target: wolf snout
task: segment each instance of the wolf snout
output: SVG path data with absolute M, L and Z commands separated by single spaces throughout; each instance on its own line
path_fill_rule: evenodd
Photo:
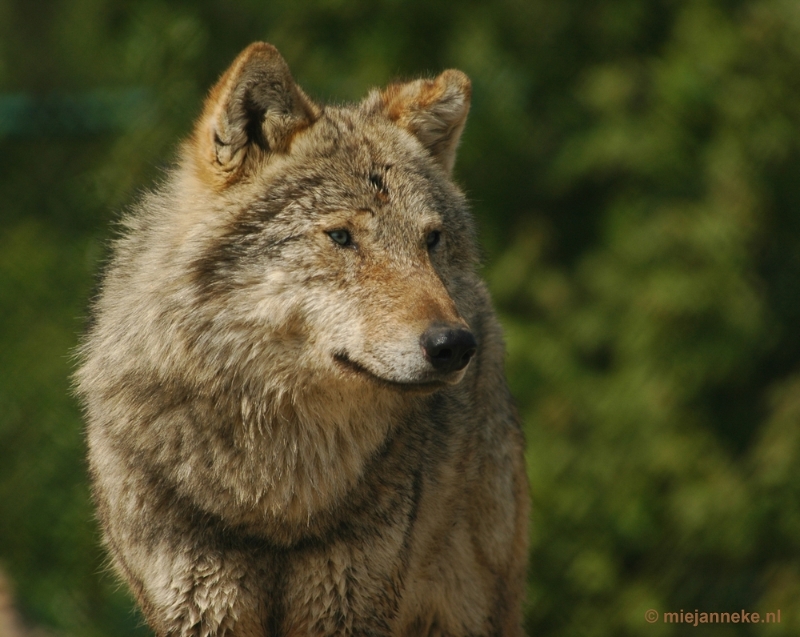
M 444 373 L 459 371 L 465 368 L 476 351 L 477 343 L 472 333 L 466 329 L 449 325 L 434 325 L 427 329 L 420 338 L 420 343 L 425 357 L 437 371 Z

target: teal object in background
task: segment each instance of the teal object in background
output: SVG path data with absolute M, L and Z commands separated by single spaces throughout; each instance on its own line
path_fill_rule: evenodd
M 72 136 L 108 133 L 119 133 L 144 128 L 153 118 L 153 100 L 145 89 L 128 89 L 118 91 L 100 90 L 74 95 L 50 95 L 37 97 L 27 94 L 0 94 L 0 137 Z

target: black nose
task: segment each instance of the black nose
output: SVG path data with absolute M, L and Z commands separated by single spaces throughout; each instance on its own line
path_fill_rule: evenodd
M 466 367 L 477 348 L 477 344 L 473 335 L 469 330 L 445 325 L 434 325 L 424 332 L 421 337 L 420 342 L 426 358 L 437 371 L 447 373 L 457 371 Z

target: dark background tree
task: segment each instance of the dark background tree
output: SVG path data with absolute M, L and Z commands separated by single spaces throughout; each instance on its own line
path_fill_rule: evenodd
M 687 627 L 644 621 L 644 611 L 781 611 L 781 624 L 738 624 L 695 629 L 709 635 L 797 635 L 800 631 L 800 13 L 796 0 L 499 0 L 493 3 L 395 0 L 256 1 L 54 0 L 48 3 L 0 0 L 0 564 L 13 581 L 22 616 L 63 636 L 146 635 L 129 599 L 105 568 L 87 488 L 80 412 L 68 389 L 71 359 L 116 217 L 169 164 L 215 78 L 248 42 L 265 39 L 279 47 L 300 84 L 319 101 L 359 99 L 371 86 L 458 66 L 473 78 L 473 106 L 456 169 L 478 215 L 488 278 L 507 330 L 509 376 L 525 421 L 533 508 L 527 625 L 532 636 L 680 635 Z

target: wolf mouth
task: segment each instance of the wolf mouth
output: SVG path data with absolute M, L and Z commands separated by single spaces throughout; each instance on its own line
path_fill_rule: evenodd
M 350 371 L 366 377 L 374 382 L 393 389 L 398 389 L 408 391 L 418 391 L 429 392 L 437 390 L 447 386 L 447 383 L 437 380 L 414 382 L 405 382 L 392 380 L 376 375 L 364 366 L 350 358 L 346 352 L 335 352 L 333 356 L 334 361 L 342 367 Z

